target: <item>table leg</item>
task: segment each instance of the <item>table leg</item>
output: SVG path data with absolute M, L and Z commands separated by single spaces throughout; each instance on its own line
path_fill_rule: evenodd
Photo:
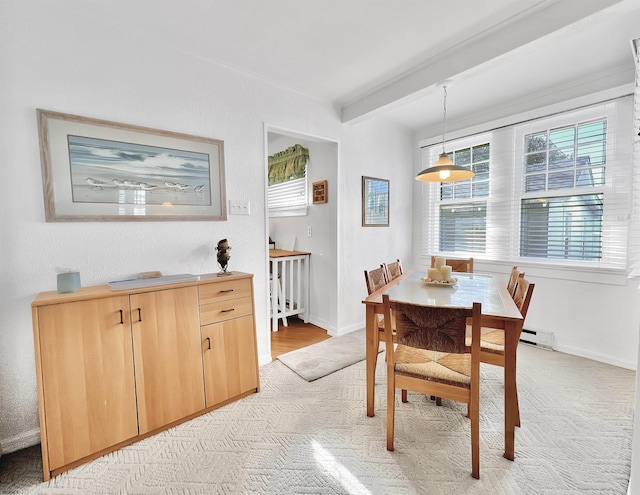
M 374 305 L 368 304 L 366 307 L 366 383 L 367 405 L 367 417 L 374 417 L 375 381 L 376 366 L 378 354 L 378 331 L 376 321 L 376 315 Z
M 505 402 L 504 406 L 505 416 L 505 448 L 504 457 L 510 460 L 514 460 L 515 454 L 515 428 L 517 420 L 517 409 L 516 364 L 517 346 L 521 330 L 521 323 L 513 321 L 505 323 L 505 352 L 504 375 L 504 398 Z

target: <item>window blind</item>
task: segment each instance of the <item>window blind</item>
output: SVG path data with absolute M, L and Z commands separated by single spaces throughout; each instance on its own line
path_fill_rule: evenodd
M 634 165 L 634 172 L 632 180 L 632 196 L 629 241 L 630 251 L 629 262 L 630 270 L 630 276 L 640 276 L 640 38 L 633 41 L 634 58 L 636 70 L 635 82 L 636 80 L 633 110 L 633 143 L 632 158 Z
M 548 198 L 522 199 L 521 205 L 520 255 L 524 257 L 575 260 L 599 261 L 602 257 L 603 214 L 604 200 L 603 194 L 589 194 L 576 196 L 564 196 Z
M 443 253 L 467 252 L 472 253 L 484 253 L 486 242 L 486 202 L 473 202 L 452 205 L 440 204 L 439 229 L 439 251 Z
M 309 150 L 298 144 L 268 157 L 268 184 L 267 199 L 269 216 L 291 216 L 306 215 L 308 204 L 307 164 L 309 159 Z
M 274 213 L 288 211 L 296 211 L 305 212 L 308 205 L 307 198 L 307 179 L 305 174 L 304 178 L 295 179 L 285 182 L 269 186 L 268 191 L 268 208 L 270 213 Z

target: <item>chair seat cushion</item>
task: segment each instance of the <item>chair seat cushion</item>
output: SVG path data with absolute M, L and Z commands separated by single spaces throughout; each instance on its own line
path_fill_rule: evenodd
M 505 342 L 503 330 L 494 328 L 482 327 L 481 330 L 481 340 L 480 345 L 481 351 L 502 355 L 504 355 L 504 348 Z M 468 325 L 466 335 L 466 345 L 471 346 L 471 327 Z
M 413 348 L 398 344 L 394 354 L 396 374 L 403 375 L 464 388 L 470 388 L 471 354 L 451 354 Z

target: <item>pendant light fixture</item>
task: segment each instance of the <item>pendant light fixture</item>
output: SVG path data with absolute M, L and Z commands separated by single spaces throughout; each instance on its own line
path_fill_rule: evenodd
M 445 150 L 446 120 L 446 113 L 447 83 L 443 83 L 443 124 L 442 147 L 442 151 L 437 162 L 433 166 L 422 171 L 416 176 L 416 180 L 427 182 L 450 182 L 469 179 L 475 176 L 475 173 L 468 168 L 456 165 L 452 162 Z

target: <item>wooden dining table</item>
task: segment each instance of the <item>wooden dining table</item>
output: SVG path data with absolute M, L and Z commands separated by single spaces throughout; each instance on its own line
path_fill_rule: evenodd
M 504 457 L 513 461 L 515 448 L 515 429 L 517 418 L 516 365 L 517 346 L 523 326 L 523 318 L 501 278 L 488 274 L 466 273 L 453 273 L 456 283 L 450 286 L 425 284 L 422 279 L 427 273 L 415 271 L 408 271 L 370 295 L 362 301 L 366 306 L 366 378 L 367 416 L 374 417 L 375 377 L 379 342 L 378 315 L 383 313 L 382 294 L 388 294 L 391 301 L 441 307 L 471 307 L 474 302 L 480 302 L 482 306 L 482 326 L 505 329 L 504 397 L 505 445 Z

